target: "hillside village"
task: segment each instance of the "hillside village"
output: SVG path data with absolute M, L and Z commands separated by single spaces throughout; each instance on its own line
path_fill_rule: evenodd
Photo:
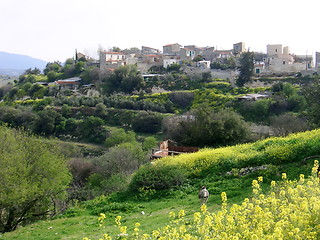
M 147 73 L 148 69 L 153 66 L 162 66 L 165 68 L 174 63 L 180 64 L 195 60 L 197 58 L 196 63 L 191 65 L 199 69 L 206 70 L 210 69 L 211 64 L 217 62 L 221 64 L 225 64 L 233 60 L 237 61 L 243 52 L 248 50 L 243 42 L 233 44 L 233 49 L 223 50 L 218 50 L 213 47 L 199 47 L 192 45 L 183 46 L 177 43 L 165 45 L 163 47 L 163 51 L 149 47 L 142 46 L 141 50 L 135 48 L 119 52 L 109 51 L 100 51 L 100 56 L 99 61 L 100 69 L 113 69 L 121 65 L 136 64 L 142 73 Z M 288 46 L 283 47 L 282 44 L 268 44 L 266 53 L 254 53 L 255 58 L 254 73 L 258 75 L 287 74 L 301 72 L 305 74 L 311 73 L 317 71 L 320 65 L 320 53 L 316 53 L 316 57 L 314 60 L 312 55 L 296 55 L 291 53 Z M 85 57 L 82 53 L 77 57 Z M 218 78 L 224 75 L 219 75 Z
M 182 65 L 182 71 L 190 76 L 208 72 L 213 79 L 225 79 L 230 81 L 230 83 L 234 82 L 239 73 L 238 69 L 240 57 L 242 53 L 249 51 L 243 42 L 233 44 L 233 49 L 223 50 L 218 50 L 213 47 L 198 47 L 194 45 L 189 45 L 183 46 L 177 43 L 164 45 L 162 51 L 151 47 L 142 46 L 141 49 L 135 48 L 126 49 L 122 50 L 116 47 L 108 51 L 104 50 L 99 51 L 99 60 L 94 59 L 76 50 L 75 59 L 85 59 L 89 65 L 99 68 L 101 73 L 111 72 L 121 66 L 135 65 L 145 80 L 150 79 L 155 76 L 163 76 L 161 70 L 166 69 L 174 64 Z M 254 52 L 254 66 L 253 73 L 255 77 L 295 76 L 293 75 L 305 76 L 312 75 L 320 71 L 320 53 L 316 52 L 315 57 L 312 55 L 298 55 L 291 53 L 289 47 L 281 44 L 268 44 L 266 47 L 266 53 Z M 81 88 L 92 89 L 96 88 L 92 83 L 82 86 L 80 83 L 82 78 L 76 77 L 66 79 L 59 79 L 53 83 L 49 84 L 52 87 L 58 87 L 59 90 L 64 89 L 77 90 L 81 85 Z M 152 91 L 153 93 L 166 91 L 156 86 L 155 86 Z M 97 94 L 92 91 L 88 91 L 92 94 Z M 42 84 L 48 85 L 47 82 Z

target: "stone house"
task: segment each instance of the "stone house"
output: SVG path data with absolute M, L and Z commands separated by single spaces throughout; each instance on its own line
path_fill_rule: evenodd
M 157 49 L 149 47 L 143 46 L 142 47 L 141 51 L 143 55 L 144 54 L 160 54 L 160 51 Z
M 180 49 L 182 46 L 180 44 L 176 43 L 174 44 L 168 44 L 164 46 L 163 47 L 163 55 L 170 55 L 175 56 L 179 54 L 180 50 Z
M 291 54 L 289 50 L 289 47 L 284 47 L 283 48 L 281 44 L 274 44 L 272 45 L 268 44 L 267 47 L 267 56 L 266 63 L 265 61 L 267 71 L 275 73 L 291 73 L 298 72 L 303 70 L 307 70 L 313 67 L 312 58 L 311 54 L 306 56 L 304 55 L 302 56 Z

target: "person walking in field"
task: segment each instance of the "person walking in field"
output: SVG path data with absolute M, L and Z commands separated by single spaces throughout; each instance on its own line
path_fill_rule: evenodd
M 209 196 L 209 192 L 206 188 L 205 186 L 202 186 L 199 192 L 198 197 L 199 195 L 200 205 L 206 204 L 208 200 Z

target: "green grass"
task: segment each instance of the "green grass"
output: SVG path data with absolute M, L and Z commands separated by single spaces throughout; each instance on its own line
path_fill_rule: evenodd
M 158 190 L 155 195 L 141 195 L 152 200 L 148 201 L 137 200 L 139 195 L 114 194 L 106 198 L 91 202 L 81 203 L 69 210 L 63 215 L 49 221 L 41 221 L 19 228 L 15 231 L 3 234 L 0 239 L 48 240 L 59 239 L 81 239 L 86 236 L 93 240 L 101 238 L 105 232 L 113 236 L 117 234 L 118 230 L 115 226 L 114 218 L 118 215 L 123 217 L 122 224 L 129 227 L 128 234 L 132 230 L 136 221 L 141 224 L 140 229 L 141 233 L 148 233 L 169 223 L 169 212 L 173 211 L 177 212 L 182 209 L 186 211 L 187 217 L 191 218 L 194 212 L 198 212 L 200 207 L 197 195 L 201 185 L 206 185 L 210 193 L 208 204 L 209 211 L 214 212 L 220 210 L 221 201 L 220 196 L 221 192 L 227 192 L 229 206 L 233 203 L 241 203 L 243 199 L 251 196 L 251 182 L 259 176 L 263 176 L 262 188 L 264 192 L 268 191 L 271 180 L 280 180 L 283 172 L 287 173 L 288 179 L 298 179 L 300 174 L 310 175 L 314 159 L 310 159 L 304 163 L 302 161 L 306 156 L 319 155 L 319 130 L 290 136 L 286 138 L 271 138 L 251 144 L 240 145 L 213 150 L 208 149 L 201 152 L 164 159 L 153 165 L 164 164 L 173 167 L 177 165 L 187 167 L 189 172 L 196 171 L 182 186 L 163 191 Z M 268 169 L 258 170 L 243 176 L 239 174 L 242 168 L 248 166 L 259 166 L 268 164 Z M 102 227 L 98 227 L 98 216 L 101 209 L 107 209 L 105 222 Z M 116 208 L 111 208 L 113 203 Z M 231 170 L 232 174 L 226 174 Z M 142 216 L 141 211 L 146 213 Z
M 200 211 L 200 207 L 197 195 L 199 189 L 193 188 L 191 194 L 184 194 L 180 195 L 178 190 L 170 192 L 167 197 L 148 201 L 134 201 L 128 197 L 129 202 L 140 207 L 129 213 L 121 213 L 105 212 L 107 217 L 102 227 L 98 227 L 98 215 L 91 214 L 89 210 L 82 207 L 76 208 L 75 216 L 59 216 L 55 219 L 51 220 L 41 221 L 25 226 L 19 228 L 13 232 L 3 234 L 0 238 L 8 240 L 15 239 L 33 240 L 37 239 L 42 240 L 72 240 L 81 239 L 88 236 L 91 240 L 102 238 L 103 234 L 107 233 L 114 236 L 119 232 L 115 225 L 114 218 L 118 215 L 122 216 L 122 224 L 128 227 L 128 234 L 133 228 L 135 223 L 139 222 L 141 225 L 139 228 L 142 233 L 151 233 L 152 230 L 165 226 L 169 223 L 169 212 L 173 211 L 177 212 L 182 209 L 186 211 L 187 217 L 192 217 L 194 212 Z M 242 202 L 244 198 L 251 196 L 251 181 L 261 174 L 265 178 L 263 187 L 267 192 L 271 179 L 277 180 L 281 178 L 281 173 L 285 171 L 290 179 L 298 178 L 300 172 L 309 176 L 313 162 L 311 161 L 303 165 L 299 162 L 294 163 L 290 163 L 276 167 L 272 173 L 268 172 L 268 177 L 262 172 L 250 174 L 242 177 L 234 176 L 217 179 L 213 179 L 209 176 L 204 180 L 195 180 L 195 185 L 202 183 L 207 185 L 211 195 L 207 204 L 209 211 L 214 212 L 220 210 L 221 204 L 220 194 L 224 190 L 227 194 L 229 204 Z M 144 215 L 140 214 L 142 210 L 146 213 Z

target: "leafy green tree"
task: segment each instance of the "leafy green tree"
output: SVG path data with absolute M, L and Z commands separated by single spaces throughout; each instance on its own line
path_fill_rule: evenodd
M 272 100 L 270 99 L 260 99 L 262 100 L 252 101 L 242 101 L 238 104 L 237 111 L 243 116 L 246 121 L 261 122 L 265 123 L 268 122 L 268 119 L 271 113 L 271 105 L 275 108 L 279 108 L 279 106 L 276 106 L 272 105 Z
M 104 121 L 100 118 L 98 117 L 90 116 L 86 118 L 85 118 L 82 122 L 78 124 L 78 128 L 77 131 L 80 138 L 86 141 L 93 143 L 101 144 L 105 142 L 107 135 L 108 137 L 108 132 L 103 125 L 104 125 Z
M 123 173 L 128 175 L 132 173 L 142 164 L 146 162 L 146 157 L 142 149 L 140 144 L 136 142 L 130 143 L 123 143 L 113 147 L 107 152 L 103 155 L 96 158 L 92 160 L 93 163 L 96 168 L 95 171 L 100 174 L 107 178 L 111 176 L 116 173 Z
M 151 150 L 151 149 L 156 147 L 157 145 L 157 139 L 155 137 L 149 136 L 150 137 L 146 137 L 143 142 L 142 147 L 143 151 L 145 151 L 146 152 Z
M 53 148 L 45 144 L 42 140 L 27 136 L 24 133 L 0 126 L 0 162 L 1 166 L 0 191 L 0 232 L 6 232 L 14 230 L 20 223 L 27 223 L 46 216 L 55 212 L 54 201 L 62 197 L 70 181 L 70 175 L 67 168 L 65 159 Z
M 110 192 L 124 188 L 123 183 L 126 183 L 126 178 L 127 178 L 144 163 L 147 161 L 145 153 L 142 150 L 141 144 L 135 142 L 123 143 L 115 146 L 109 149 L 109 151 L 102 155 L 91 160 L 94 166 L 93 173 L 89 178 L 89 186 L 97 189 L 101 193 Z M 118 180 L 120 176 L 121 181 Z
M 132 128 L 135 132 L 146 133 L 156 133 L 160 131 L 161 129 L 161 123 L 163 118 L 160 114 L 152 112 L 145 111 L 141 111 L 143 112 L 138 113 L 136 117 L 133 119 L 132 124 Z
M 41 73 L 41 70 L 40 69 L 35 67 L 34 69 L 30 68 L 26 70 L 25 69 L 24 75 L 28 74 L 32 74 L 37 75 Z
M 106 105 L 102 103 L 98 103 L 97 105 L 96 103 L 95 110 L 95 114 L 98 116 L 105 116 L 107 113 L 107 109 Z
M 54 61 L 56 62 L 51 62 L 47 63 L 47 64 L 44 70 L 43 71 L 46 76 L 49 73 L 47 72 L 53 71 L 57 73 L 61 72 L 62 66 L 60 62 L 58 61 Z
M 46 109 L 38 113 L 38 117 L 37 118 L 34 122 L 33 128 L 33 132 L 37 134 L 46 135 L 46 136 L 55 134 L 57 126 L 61 124 L 59 123 L 64 120 L 63 119 L 62 115 L 56 111 L 52 109 Z
M 115 52 L 121 52 L 122 51 L 119 47 L 115 46 L 113 46 L 110 50 L 110 51 Z
M 115 129 L 111 131 L 110 135 L 106 140 L 106 146 L 108 147 L 112 147 L 118 145 L 122 143 L 129 142 L 136 142 L 136 135 L 134 132 L 130 131 L 126 132 L 125 130 L 121 128 L 122 129 Z
M 47 74 L 48 82 L 53 82 L 57 80 L 57 76 L 58 76 L 56 72 L 54 71 L 49 71 Z
M 307 103 L 307 109 L 306 107 L 308 117 L 310 121 L 315 127 L 319 127 L 320 125 L 320 82 L 318 81 L 317 81 L 312 84 L 308 86 L 305 86 L 302 91 L 303 91 L 303 95 L 305 96 Z
M 178 142 L 179 145 L 186 146 L 194 146 L 203 147 L 208 146 L 213 147 L 229 145 L 244 142 L 248 140 L 250 133 L 248 125 L 239 114 L 227 109 L 223 109 L 218 111 L 214 111 L 206 106 L 201 106 L 192 113 L 167 119 L 163 123 L 163 127 L 166 137 Z
M 121 92 L 130 93 L 135 90 L 139 91 L 142 87 L 143 83 L 143 79 L 140 73 L 135 65 L 128 65 L 126 66 L 122 66 L 118 68 L 113 72 L 106 76 L 103 80 L 103 82 L 102 87 L 105 93 L 110 94 L 116 92 Z
M 241 87 L 245 85 L 245 83 L 250 82 L 254 73 L 254 57 L 253 52 L 248 51 L 248 52 L 243 52 L 240 58 L 240 63 L 239 70 L 240 72 L 238 77 L 236 81 L 237 86 Z
M 301 95 L 295 94 L 291 96 L 287 99 L 288 105 L 288 109 L 289 111 L 298 112 L 302 111 L 306 109 L 307 103 L 305 97 Z
M 293 95 L 297 95 L 297 90 L 292 84 L 288 83 L 284 83 L 283 86 L 283 92 L 286 97 L 289 97 Z
M 84 68 L 80 75 L 81 80 L 81 84 L 89 84 L 97 82 L 100 78 L 99 76 L 100 74 L 100 69 L 96 67 L 88 67 Z
M 168 71 L 166 72 L 178 72 L 176 73 L 180 72 L 181 65 L 177 63 L 172 63 L 174 64 L 169 65 L 166 70 Z

